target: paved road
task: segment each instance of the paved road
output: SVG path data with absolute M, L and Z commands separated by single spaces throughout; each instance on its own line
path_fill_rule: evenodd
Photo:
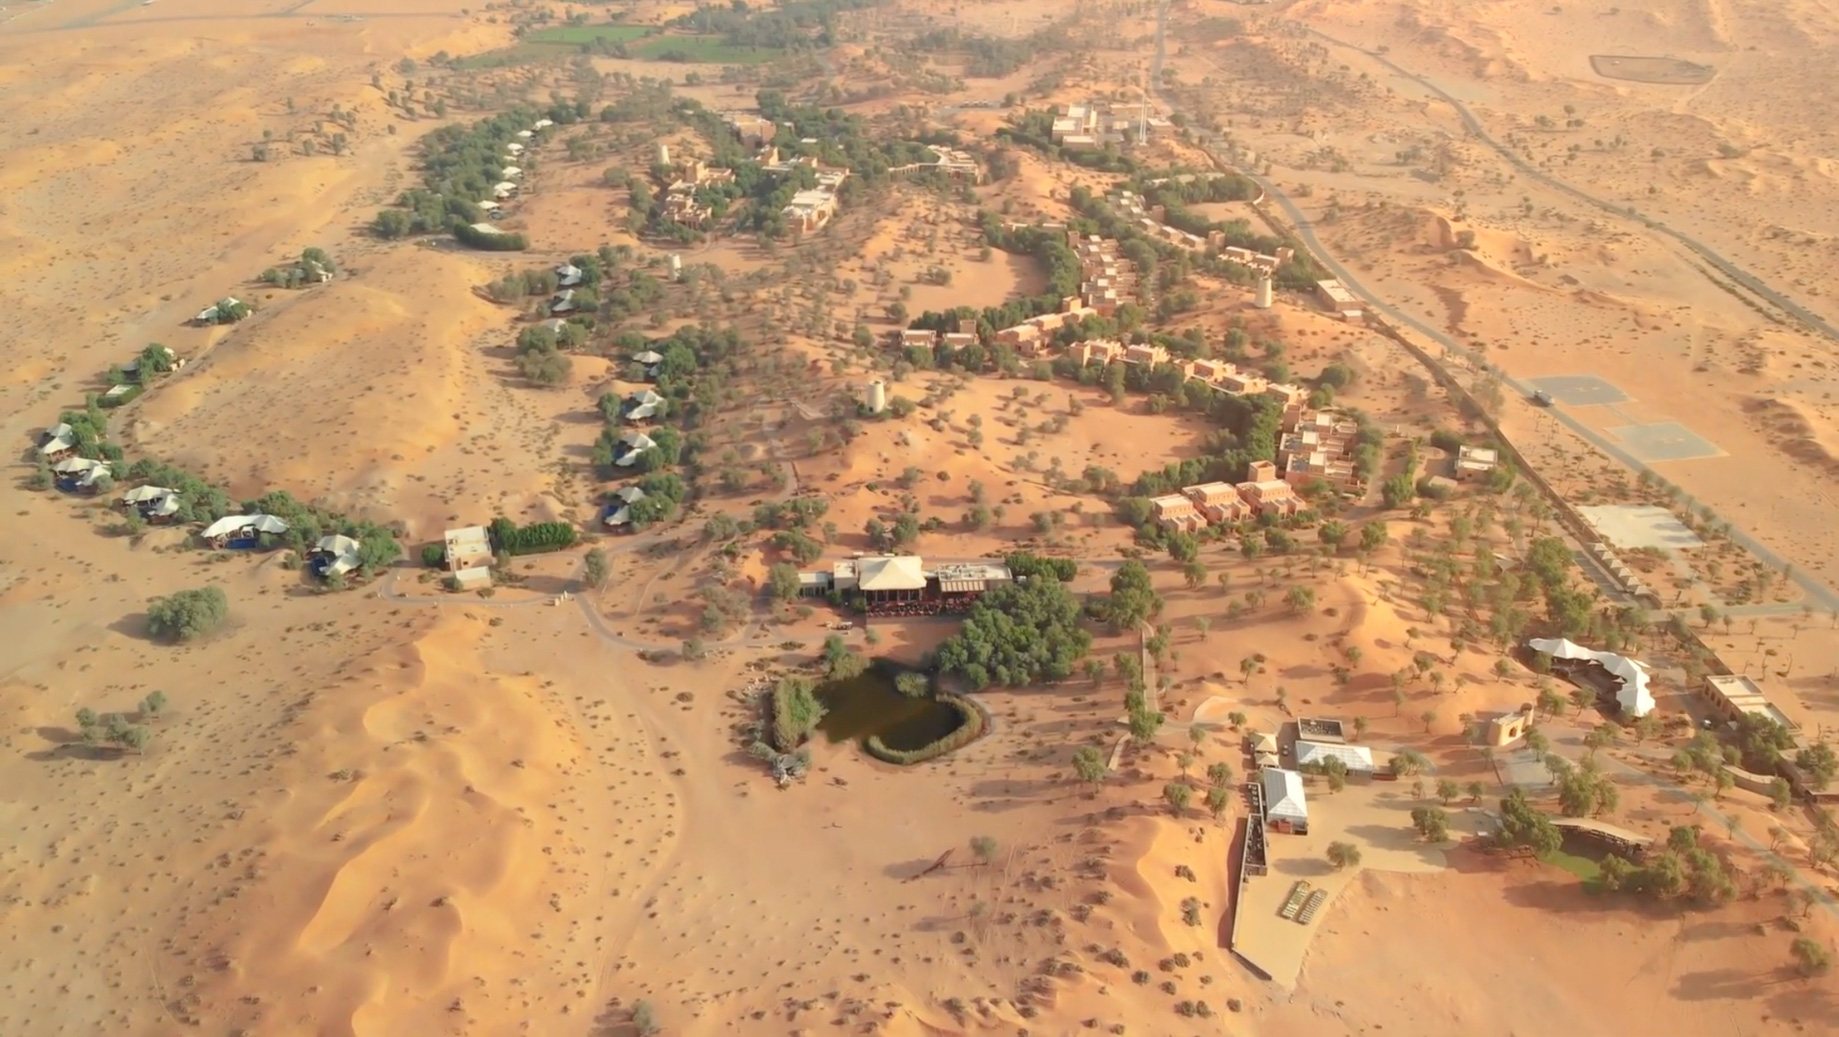
M 1573 198 L 1618 216 L 1635 219 L 1651 230 L 1677 241 L 1698 255 L 1735 282 L 1789 314 L 1811 329 L 1816 330 L 1839 343 L 1839 329 L 1803 307 L 1701 242 L 1655 219 L 1641 214 L 1631 206 L 1615 203 L 1590 194 L 1542 170 L 1488 134 L 1478 118 L 1460 101 L 1424 77 L 1403 68 L 1384 55 L 1335 38 L 1312 28 L 1311 33 L 1328 42 L 1358 51 L 1383 65 L 1398 75 L 1413 81 L 1452 106 L 1472 135 L 1499 153 L 1527 177 Z
M 1477 368 L 1485 366 L 1482 359 L 1430 324 L 1380 299 L 1326 249 L 1315 233 L 1313 224 L 1297 205 L 1269 179 L 1247 170 L 1246 174 L 1261 186 L 1268 200 L 1280 207 L 1309 252 L 1353 294 L 1378 312 L 1436 342 L 1454 354 L 1469 358 Z M 1792 580 L 1819 608 L 1839 612 L 1839 592 L 1799 569 L 1733 523 L 1727 522 L 1733 540 L 1772 568 L 1790 571 Z M 1550 407 L 1552 416 L 1599 450 L 1635 472 L 1654 471 L 1608 438 L 1568 413 L 1560 406 Z M 1170 113 L 1177 109 L 1159 87 L 1163 48 L 1163 34 L 1167 0 L 1159 8 L 1155 64 L 1152 72 L 1158 99 Z M 1223 166 L 1231 166 L 1214 151 L 1218 141 L 1204 134 L 1197 134 L 1201 147 Z M 1525 397 L 1531 397 L 1531 387 L 1501 372 L 1502 383 Z M 1708 511 L 1702 503 L 1682 493 L 1682 501 L 1696 510 Z M 1475 125 L 1471 129 L 1495 147 L 1500 148 Z M 1452 97 L 1467 123 L 1473 119 Z M 1679 235 L 1649 221 L 1649 225 L 1665 233 Z M 1524 167 L 1518 158 L 1507 152 L 1509 159 Z M 1535 170 L 1527 170 L 1545 180 L 1550 180 Z M 1580 193 L 1559 183 L 1559 189 Z M 1400 69 L 1400 74 L 1424 82 Z M 1426 87 L 1448 97 L 1427 82 Z M 1591 204 L 1604 204 L 1583 195 Z M 1725 521 L 1713 512 L 1713 519 Z

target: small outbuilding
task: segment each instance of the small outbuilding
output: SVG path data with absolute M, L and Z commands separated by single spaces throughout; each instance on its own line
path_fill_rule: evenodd
M 71 456 L 57 462 L 53 467 L 58 488 L 68 491 L 92 491 L 98 488 L 99 481 L 112 475 L 109 462 L 81 457 Z
M 618 503 L 611 506 L 602 523 L 611 528 L 619 528 L 631 525 L 631 506 L 646 499 L 647 495 L 642 489 L 635 485 L 622 488 L 613 494 Z

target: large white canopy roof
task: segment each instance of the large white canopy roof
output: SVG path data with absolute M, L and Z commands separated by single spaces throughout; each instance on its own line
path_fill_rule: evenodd
M 1565 639 L 1535 639 L 1527 642 L 1532 649 L 1559 659 L 1593 661 L 1621 680 L 1622 684 L 1616 694 L 1617 701 L 1623 712 L 1632 717 L 1644 716 L 1655 708 L 1655 702 L 1648 686 L 1650 675 L 1643 663 L 1615 653 L 1589 649 Z

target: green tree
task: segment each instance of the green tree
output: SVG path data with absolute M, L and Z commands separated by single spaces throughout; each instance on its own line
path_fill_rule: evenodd
M 1797 936 L 1791 943 L 1790 952 L 1794 959 L 1797 972 L 1804 977 L 1811 977 L 1825 974 L 1831 968 L 1831 955 L 1826 947 L 1808 936 Z
M 1130 733 L 1136 741 L 1146 743 L 1153 740 L 1164 719 L 1163 713 L 1143 708 L 1131 710 L 1128 720 Z
M 1365 736 L 1371 724 L 1365 716 L 1355 716 L 1352 722 L 1354 734 L 1353 741 L 1358 741 Z
M 588 550 L 584 558 L 584 581 L 588 587 L 599 589 L 604 586 L 608 577 L 608 563 L 606 553 L 600 547 Z
M 1191 786 L 1184 782 L 1177 781 L 1168 783 L 1163 790 L 1164 799 L 1168 802 L 1174 815 L 1179 818 L 1184 815 L 1191 798 L 1192 792 Z
M 140 704 L 140 711 L 143 716 L 150 719 L 156 718 L 164 712 L 168 705 L 168 699 L 163 691 L 155 690 L 143 699 Z
M 1446 806 L 1459 796 L 1461 791 L 1459 784 L 1454 779 L 1444 778 L 1438 780 L 1436 787 L 1438 798 Z
M 1349 528 L 1343 523 L 1336 520 L 1329 520 L 1318 527 L 1318 537 L 1322 543 L 1337 551 L 1341 548 L 1349 534 Z
M 1428 842 L 1440 843 L 1448 840 L 1448 815 L 1442 808 L 1431 806 L 1415 807 L 1411 812 L 1412 823 L 1418 834 Z
M 997 840 L 993 837 L 986 835 L 981 835 L 970 838 L 970 848 L 977 861 L 981 864 L 987 865 L 995 860 L 999 849 Z
M 767 574 L 767 586 L 770 594 L 775 598 L 782 601 L 789 601 L 798 597 L 800 590 L 799 573 L 795 566 L 786 562 L 778 562 L 769 567 Z
M 1302 615 L 1312 610 L 1315 603 L 1315 595 L 1314 590 L 1300 584 L 1290 587 L 1285 596 L 1286 603 L 1293 614 Z
M 1795 768 L 1801 773 L 1809 787 L 1816 791 L 1824 791 L 1839 772 L 1839 758 L 1828 743 L 1821 741 L 1801 750 L 1794 757 Z
M 1208 808 L 1217 821 L 1222 819 L 1231 801 L 1231 791 L 1225 787 L 1215 785 L 1207 789 L 1205 796 Z
M 1496 836 L 1497 842 L 1504 848 L 1529 848 L 1537 856 L 1544 857 L 1556 851 L 1562 844 L 1562 835 L 1549 817 L 1532 806 L 1522 789 L 1515 787 L 1501 803 L 1501 826 Z
M 148 608 L 148 627 L 151 635 L 183 642 L 207 635 L 221 625 L 228 613 L 227 599 L 220 587 L 209 586 L 202 588 L 183 590 L 153 601 Z
M 1095 789 L 1102 783 L 1108 772 L 1107 762 L 1099 749 L 1091 746 L 1082 746 L 1075 751 L 1072 758 L 1073 765 L 1079 780 Z
M 1337 870 L 1343 870 L 1350 867 L 1356 867 L 1361 863 L 1362 855 L 1358 847 L 1353 844 L 1342 841 L 1331 841 L 1327 848 L 1326 857 L 1330 864 Z
M 1114 573 L 1110 582 L 1110 593 L 1106 607 L 1106 616 L 1114 628 L 1121 631 L 1134 628 L 1161 612 L 1164 600 L 1154 590 L 1148 570 L 1139 560 L 1125 561 Z

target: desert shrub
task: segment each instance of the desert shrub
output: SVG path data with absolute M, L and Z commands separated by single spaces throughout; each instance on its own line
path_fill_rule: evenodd
M 959 726 L 941 738 L 914 750 L 897 750 L 883 744 L 878 735 L 871 735 L 865 742 L 865 749 L 878 759 L 898 765 L 907 766 L 933 759 L 967 745 L 983 733 L 985 726 L 984 714 L 975 704 L 961 696 L 941 693 L 937 698 L 957 710 L 962 718 Z
M 208 634 L 219 626 L 227 616 L 227 599 L 220 587 L 210 586 L 202 588 L 183 590 L 153 601 L 148 610 L 149 631 L 156 637 L 166 637 L 176 641 L 186 641 Z

